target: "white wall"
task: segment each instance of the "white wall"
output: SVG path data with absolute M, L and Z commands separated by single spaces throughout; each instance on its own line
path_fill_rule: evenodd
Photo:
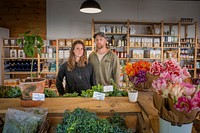
M 68 38 L 77 38 L 79 37 L 84 38 L 91 37 L 91 22 L 93 17 L 96 20 L 126 21 L 128 19 L 131 21 L 149 21 L 151 22 L 164 20 L 166 22 L 176 22 L 183 17 L 187 17 L 194 18 L 194 20 L 199 22 L 200 26 L 200 2 L 182 1 L 183 2 L 178 1 L 154 0 L 96 0 L 101 6 L 102 12 L 98 14 L 85 14 L 80 12 L 79 9 L 81 5 L 85 0 L 47 0 L 47 39 Z
M 4 28 L 0 27 L 0 55 L 2 55 L 2 50 L 3 48 L 2 49 L 3 43 L 3 38 L 9 38 L 9 29 Z M 0 65 L 0 75 L 2 75 L 2 71 L 4 71 L 4 69 L 2 70 L 1 66 L 3 65 Z M 3 83 L 1 82 L 2 80 L 2 76 L 0 76 L 0 85 Z M 0 58 L 0 62 L 2 62 L 2 58 Z

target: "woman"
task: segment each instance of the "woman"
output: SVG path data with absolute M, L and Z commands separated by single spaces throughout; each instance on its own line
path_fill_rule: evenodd
M 70 51 L 70 55 L 68 61 L 67 61 L 63 64 L 60 66 L 58 74 L 56 80 L 56 86 L 58 91 L 60 95 L 62 95 L 66 93 L 71 93 L 76 92 L 80 94 L 81 94 L 81 91 L 84 90 L 91 89 L 92 86 L 96 85 L 96 82 L 94 73 L 92 65 L 88 62 L 85 47 L 83 41 L 77 40 L 72 45 L 72 47 Z M 65 76 L 65 88 L 64 88 L 62 83 Z

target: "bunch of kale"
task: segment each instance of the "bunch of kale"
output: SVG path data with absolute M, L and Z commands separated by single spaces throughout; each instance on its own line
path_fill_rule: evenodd
M 123 118 L 118 114 L 114 114 L 113 116 L 106 119 L 104 118 L 98 118 L 95 113 L 87 111 L 87 110 L 79 108 L 77 108 L 72 112 L 65 111 L 63 121 L 60 125 L 59 123 L 56 130 L 57 133 L 127 133 L 131 132 L 131 130 L 127 128 L 126 124 Z

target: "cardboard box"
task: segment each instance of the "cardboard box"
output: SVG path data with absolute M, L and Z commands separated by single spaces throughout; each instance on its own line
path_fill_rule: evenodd
M 131 57 L 136 58 L 143 58 L 144 56 L 144 50 L 133 50 L 132 54 L 133 52 L 133 56 Z
M 58 42 L 58 46 L 62 46 L 60 47 L 65 46 L 65 39 L 59 39 Z

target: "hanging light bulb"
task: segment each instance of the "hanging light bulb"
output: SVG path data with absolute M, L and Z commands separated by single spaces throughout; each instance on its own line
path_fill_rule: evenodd
M 83 2 L 80 8 L 80 11 L 84 13 L 100 13 L 101 12 L 101 8 L 99 4 L 99 3 L 94 0 L 85 0 L 87 1 Z

